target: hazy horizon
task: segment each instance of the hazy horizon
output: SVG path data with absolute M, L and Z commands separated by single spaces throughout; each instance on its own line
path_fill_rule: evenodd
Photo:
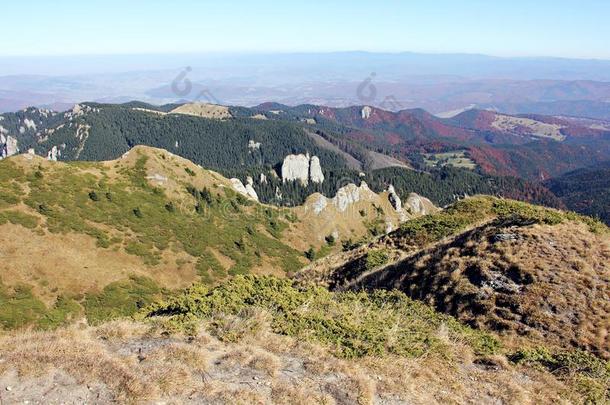
M 610 13 L 610 3 L 602 1 L 589 0 L 587 7 L 567 0 L 530 2 L 523 0 L 490 3 L 478 0 L 459 3 L 447 0 L 424 3 L 383 1 L 373 4 L 361 0 L 328 2 L 318 1 L 279 3 L 269 0 L 262 0 L 255 3 L 242 0 L 227 3 L 180 0 L 168 5 L 163 2 L 138 0 L 127 2 L 114 0 L 98 3 L 69 0 L 56 3 L 32 0 L 26 12 L 19 3 L 9 2 L 3 5 L 4 14 L 24 17 L 8 19 L 3 26 L 5 32 L 20 33 L 0 44 L 0 56 L 47 55 L 103 55 L 155 53 L 248 52 L 266 53 L 287 52 L 330 52 L 357 50 L 376 52 L 395 52 L 479 54 L 513 57 L 548 56 L 552 57 L 610 59 L 610 50 L 607 46 L 610 30 L 605 20 Z

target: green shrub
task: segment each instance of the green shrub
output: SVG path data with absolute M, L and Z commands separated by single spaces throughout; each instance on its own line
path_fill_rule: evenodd
M 271 313 L 270 325 L 272 330 L 277 333 L 315 341 L 330 346 L 338 356 L 348 358 L 371 355 L 380 356 L 391 354 L 406 356 L 421 356 L 430 352 L 449 357 L 450 351 L 445 342 L 439 338 L 438 331 L 441 327 L 446 328 L 451 337 L 465 341 L 478 353 L 494 353 L 498 348 L 498 342 L 491 336 L 464 326 L 451 317 L 439 314 L 426 305 L 412 300 L 400 292 L 376 291 L 372 293 L 360 292 L 332 293 L 322 288 L 299 289 L 293 286 L 291 281 L 272 277 L 238 276 L 213 289 L 200 285 L 193 286 L 181 294 L 165 301 L 155 303 L 140 313 L 141 318 L 169 317 L 174 325 L 184 324 L 187 329 L 194 318 L 216 319 L 225 315 L 235 316 L 253 308 Z
M 152 280 L 145 277 L 132 276 L 128 279 L 111 283 L 98 293 L 88 293 L 85 298 L 84 302 L 85 314 L 90 324 L 98 324 L 115 318 L 131 316 L 141 309 L 149 305 L 156 299 L 160 297 L 162 291 Z
M 316 253 L 314 248 L 312 247 L 310 247 L 304 254 L 305 256 L 308 260 L 313 262 L 316 258 Z
M 38 218 L 32 215 L 28 214 L 18 211 L 8 210 L 10 211 L 0 211 L 0 224 L 3 223 L 9 222 L 15 225 L 20 225 L 24 227 L 29 229 L 33 229 L 37 227 L 39 222 Z
M 387 251 L 384 249 L 379 249 L 377 250 L 372 250 L 367 253 L 366 262 L 366 269 L 369 270 L 385 265 L 388 262 L 389 258 Z
M 587 403 L 593 404 L 610 402 L 610 362 L 601 359 L 590 353 L 581 350 L 559 351 L 553 351 L 543 347 L 521 350 L 509 356 L 510 360 L 517 364 L 522 364 L 548 371 L 562 379 L 566 380 L 582 395 L 586 398 Z
M 49 310 L 42 301 L 35 297 L 32 293 L 31 287 L 26 285 L 18 285 L 11 288 L 7 287 L 0 283 L 0 329 L 10 330 L 30 326 L 41 329 L 52 329 L 67 324 L 82 312 L 82 308 L 77 302 L 72 299 L 64 297 L 59 297 L 54 305 Z

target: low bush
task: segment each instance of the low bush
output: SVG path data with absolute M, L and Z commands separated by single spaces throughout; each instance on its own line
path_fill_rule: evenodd
M 338 357 L 348 358 L 394 354 L 404 356 L 422 356 L 429 353 L 445 356 L 451 356 L 451 349 L 446 339 L 442 339 L 439 329 L 446 329 L 450 339 L 456 339 L 466 342 L 477 353 L 492 353 L 498 350 L 498 341 L 490 335 L 461 325 L 453 318 L 438 313 L 428 306 L 410 299 L 402 293 L 397 291 L 353 292 L 332 293 L 323 288 L 313 287 L 302 289 L 296 288 L 291 281 L 274 277 L 238 276 L 211 290 L 203 285 L 196 285 L 179 295 L 152 305 L 138 315 L 143 318 L 165 317 L 169 319 L 176 325 L 182 325 L 184 330 L 190 330 L 194 319 L 216 319 L 225 315 L 234 316 L 253 309 L 263 310 L 271 314 L 270 325 L 273 332 L 315 341 L 330 346 Z

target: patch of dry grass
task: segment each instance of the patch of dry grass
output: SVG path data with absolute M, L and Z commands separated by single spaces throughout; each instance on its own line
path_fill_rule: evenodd
M 354 404 L 371 404 L 383 401 L 419 404 L 450 403 L 513 403 L 525 404 L 559 402 L 563 399 L 579 400 L 550 374 L 511 364 L 502 356 L 477 358 L 465 347 L 457 351 L 462 355 L 452 359 L 430 356 L 414 359 L 390 356 L 384 358 L 372 357 L 350 360 L 337 358 L 329 350 L 318 345 L 271 333 L 267 327 L 243 335 L 238 343 L 221 341 L 203 332 L 193 336 L 166 335 L 154 326 L 122 321 L 96 327 L 69 328 L 50 332 L 27 332 L 11 333 L 0 338 L 0 378 L 16 371 L 19 377 L 12 385 L 26 384 L 30 379 L 53 375 L 57 369 L 74 377 L 78 384 L 94 387 L 99 384 L 109 389 L 114 399 L 122 402 L 167 401 L 180 403 L 185 401 L 242 404 Z M 21 396 L 7 397 L 10 402 L 36 401 L 41 399 L 21 393 Z M 16 395 L 17 389 L 8 394 Z

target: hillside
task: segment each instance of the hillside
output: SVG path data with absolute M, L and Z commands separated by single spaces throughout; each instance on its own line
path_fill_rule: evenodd
M 375 194 L 364 185 L 346 185 L 337 196 L 327 198 L 319 194 L 312 195 L 304 206 L 286 209 L 263 205 L 237 191 L 234 182 L 163 150 L 137 146 L 118 160 L 105 162 L 52 162 L 27 153 L 0 161 L 0 300 L 5 306 L 0 312 L 0 326 L 8 328 L 30 324 L 62 323 L 83 313 L 90 319 L 104 319 L 112 314 L 133 312 L 136 308 L 134 300 L 145 303 L 174 289 L 187 286 L 196 281 L 214 284 L 233 275 L 251 273 L 285 275 L 294 272 L 308 262 L 305 252 L 311 250 L 310 259 L 338 250 L 343 242 L 355 243 L 369 236 L 397 228 L 403 220 L 436 209 L 417 196 L 416 201 L 423 205 L 419 211 L 398 210 L 390 203 L 389 193 Z
M 567 173 L 562 176 L 548 180 L 545 184 L 551 191 L 561 199 L 566 206 L 575 211 L 581 212 L 587 215 L 599 218 L 610 225 L 610 206 L 608 203 L 610 200 L 610 162 L 604 162 L 593 166 Z
M 467 151 L 468 156 L 483 173 L 497 175 L 519 177 L 535 181 L 544 180 L 590 164 L 607 160 L 610 155 L 610 125 L 607 121 L 573 117 L 525 114 L 515 116 L 484 110 L 471 109 L 451 118 L 443 119 L 432 115 L 421 109 L 415 109 L 392 112 L 369 106 L 357 106 L 345 108 L 335 108 L 307 105 L 292 107 L 270 104 L 264 104 L 254 109 L 265 113 L 268 119 L 305 121 L 322 131 L 364 146 L 373 147 L 400 159 L 408 161 L 416 168 L 425 170 L 425 154 Z
M 85 103 L 63 113 L 31 108 L 15 113 L 2 115 L 0 146 L 5 157 L 32 149 L 40 156 L 62 161 L 80 160 L 99 161 L 116 159 L 136 145 L 146 145 L 165 149 L 205 167 L 218 171 L 225 176 L 239 178 L 245 185 L 248 176 L 253 178 L 252 186 L 262 202 L 285 206 L 302 205 L 308 196 L 317 192 L 332 196 L 347 182 L 359 184 L 363 172 L 370 188 L 379 194 L 393 184 L 403 200 L 413 191 L 431 198 L 436 205 L 445 205 L 455 201 L 456 196 L 479 193 L 505 196 L 561 208 L 561 203 L 539 184 L 502 175 L 508 172 L 515 177 L 522 173 L 510 170 L 511 165 L 523 166 L 518 159 L 504 166 L 501 162 L 492 167 L 481 163 L 481 167 L 500 175 L 488 175 L 471 171 L 475 165 L 461 167 L 436 167 L 425 164 L 430 155 L 425 153 L 429 145 L 433 151 L 465 147 L 453 145 L 440 146 L 446 141 L 433 140 L 435 131 L 425 131 L 432 139 L 395 144 L 397 149 L 385 150 L 385 141 L 378 145 L 367 137 L 361 139 L 348 134 L 355 129 L 346 125 L 368 125 L 368 118 L 344 118 L 345 124 L 322 117 L 310 118 L 316 124 L 309 124 L 302 114 L 312 109 L 271 105 L 251 109 L 194 104 L 155 106 L 137 102 L 120 105 Z M 325 180 L 299 187 L 284 181 L 282 171 L 283 161 L 291 154 L 316 156 Z M 200 108 L 225 111 L 221 117 L 179 114 Z M 415 119 L 439 120 L 422 111 L 404 112 Z M 374 127 L 364 126 L 362 130 L 384 133 L 388 124 L 379 121 Z M 321 110 L 349 117 L 359 112 L 357 107 L 334 113 L 332 109 Z M 394 113 L 372 110 L 371 114 L 393 121 Z M 407 123 L 397 125 L 401 131 L 413 127 Z M 419 167 L 420 171 L 408 170 L 412 166 Z M 453 130 L 448 128 L 445 133 L 450 134 Z M 268 119 L 253 119 L 262 116 Z
M 216 292 L 220 311 L 213 317 L 190 322 L 195 329 L 187 333 L 178 331 L 160 316 L 145 322 L 124 320 L 93 327 L 83 326 L 49 332 L 23 332 L 0 337 L 0 384 L 3 388 L 2 399 L 10 403 L 35 402 L 118 402 L 257 403 L 291 404 L 300 403 L 374 404 L 379 403 L 494 403 L 498 401 L 528 403 L 604 401 L 603 363 L 586 357 L 558 359 L 548 370 L 534 355 L 511 362 L 502 354 L 485 354 L 480 344 L 488 341 L 488 353 L 498 351 L 494 338 L 473 331 L 399 294 L 379 294 L 368 299 L 362 294 L 337 297 L 325 292 L 300 292 L 281 281 L 244 279 L 237 281 Z M 313 336 L 306 329 L 285 334 L 278 329 L 273 313 L 254 303 L 236 314 L 222 301 L 228 297 L 245 298 L 250 291 L 262 291 L 266 300 L 282 298 L 268 296 L 274 287 L 294 301 L 284 303 L 291 314 L 299 314 L 293 321 L 310 320 L 319 333 Z M 387 334 L 374 344 L 408 349 L 394 354 L 349 357 L 339 356 L 332 341 L 362 344 L 379 330 Z M 344 334 L 337 328 L 324 331 L 324 319 L 346 329 Z M 193 296 L 203 298 L 202 307 L 209 305 L 210 298 L 200 295 Z M 303 297 L 314 301 L 314 305 L 303 305 Z M 587 374 L 577 371 L 588 363 Z M 332 315 L 323 309 L 331 306 Z M 391 304 L 381 304 L 385 297 Z M 353 311 L 353 304 L 363 312 Z M 374 349 L 370 344 L 362 348 Z
M 407 222 L 399 229 L 368 246 L 330 257 L 302 270 L 297 277 L 305 283 L 323 284 L 334 290 L 367 289 L 399 289 L 411 297 L 428 303 L 440 311 L 452 315 L 474 327 L 494 331 L 517 341 L 549 344 L 566 349 L 583 349 L 606 358 L 610 357 L 608 331 L 610 263 L 610 233 L 605 225 L 585 217 L 488 197 L 477 197 L 459 202 L 441 213 Z
M 377 195 L 365 183 L 344 185 L 333 198 L 315 193 L 300 207 L 282 208 L 257 203 L 239 183 L 161 149 L 138 146 L 114 162 L 54 162 L 27 153 L 0 161 L 0 326 L 0 381 L 6 401 L 152 401 L 175 400 L 211 403 L 239 400 L 246 402 L 301 402 L 312 399 L 334 403 L 510 401 L 531 402 L 601 402 L 608 399 L 607 328 L 610 243 L 607 228 L 594 220 L 573 214 L 490 197 L 468 198 L 440 212 L 430 201 L 415 194 L 401 201 L 392 189 Z

